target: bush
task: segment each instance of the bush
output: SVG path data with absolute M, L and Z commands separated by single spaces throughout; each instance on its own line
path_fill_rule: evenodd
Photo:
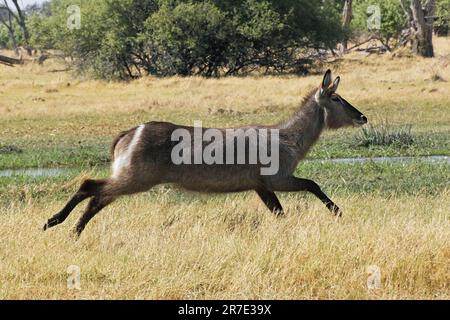
M 232 54 L 230 46 L 233 35 L 232 25 L 223 12 L 212 3 L 203 2 L 201 3 L 181 3 L 175 6 L 165 4 L 155 13 L 148 18 L 145 24 L 146 28 L 144 39 L 148 44 L 154 58 L 154 68 L 157 73 L 163 75 L 189 75 L 195 73 L 211 76 L 217 76 L 222 68 L 226 66 L 228 57 Z
M 74 64 L 78 72 L 91 75 L 96 78 L 111 79 L 122 79 L 134 77 L 133 71 L 139 70 L 141 65 L 146 65 L 146 54 L 143 50 L 143 45 L 138 38 L 144 27 L 144 23 L 147 18 L 157 7 L 156 0 L 152 1 L 134 0 L 52 0 L 51 5 L 51 16 L 35 15 L 29 20 L 32 27 L 32 45 L 43 48 L 51 48 L 59 50 L 66 56 L 73 58 Z M 81 28 L 70 30 L 67 26 L 68 13 L 67 8 L 71 5 L 79 5 L 81 12 Z
M 353 33 L 372 33 L 376 34 L 383 44 L 389 47 L 390 40 L 399 38 L 400 33 L 407 24 L 408 21 L 407 16 L 402 8 L 399 0 L 379 0 L 375 1 L 371 0 L 362 0 L 358 1 L 354 1 L 354 18 L 351 26 Z M 380 30 L 369 30 L 368 22 L 372 13 L 368 13 L 368 8 L 373 5 L 380 7 L 381 21 Z
M 6 48 L 10 47 L 10 36 L 7 29 L 2 25 L 0 25 L 0 48 Z
M 67 56 L 73 57 L 78 71 L 100 78 L 111 79 L 125 79 L 139 76 L 143 73 L 159 75 L 192 75 L 215 76 L 248 72 L 257 68 L 275 72 L 295 71 L 302 62 L 302 54 L 309 49 L 332 49 L 341 38 L 340 14 L 332 0 L 324 0 L 320 6 L 308 0 L 230 0 L 226 1 L 212 0 L 95 0 L 52 0 L 51 16 L 35 14 L 30 21 L 33 30 L 32 43 L 39 47 L 60 49 Z M 66 28 L 67 5 L 81 4 L 81 30 L 70 30 Z
M 360 132 L 356 137 L 356 144 L 359 146 L 369 147 L 370 146 L 387 146 L 391 145 L 400 146 L 407 146 L 411 145 L 414 141 L 413 136 L 411 132 L 412 126 L 410 125 L 403 126 L 396 128 L 393 127 L 386 122 L 376 126 L 370 124 L 362 128 Z
M 0 48 L 4 48 L 13 49 L 14 45 L 14 43 L 11 38 L 11 36 L 8 30 L 4 25 L 0 23 Z M 23 36 L 21 32 L 18 30 L 20 30 L 19 26 L 15 20 L 13 20 L 12 23 L 14 32 L 14 36 L 16 44 L 16 45 L 20 45 L 23 41 Z
M 442 36 L 446 36 L 449 34 L 450 14 L 450 0 L 438 0 L 436 4 L 436 14 L 437 18 L 435 22 L 435 31 L 437 35 Z

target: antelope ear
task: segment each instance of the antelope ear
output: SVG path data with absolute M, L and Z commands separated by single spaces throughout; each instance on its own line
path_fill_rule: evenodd
M 328 69 L 325 74 L 322 82 L 322 87 L 324 88 L 328 88 L 330 86 L 332 79 L 332 74 L 330 69 Z
M 329 91 L 333 93 L 337 91 L 340 81 L 340 77 L 338 76 L 333 83 L 333 84 L 329 89 Z
M 328 89 L 331 84 L 332 80 L 332 76 L 331 71 L 332 70 L 328 69 L 325 74 L 324 76 L 320 90 L 320 94 L 324 94 L 327 89 Z

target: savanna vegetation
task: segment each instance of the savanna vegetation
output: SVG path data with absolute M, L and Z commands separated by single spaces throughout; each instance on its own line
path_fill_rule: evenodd
M 450 156 L 450 103 L 448 95 L 450 76 L 450 39 L 445 37 L 433 37 L 434 58 L 421 57 L 402 45 L 396 28 L 409 18 L 397 1 L 378 1 L 394 18 L 382 21 L 382 29 L 370 34 L 381 40 L 377 45 L 389 45 L 387 52 L 350 51 L 333 57 L 331 52 L 349 31 L 348 49 L 362 40 L 368 1 L 353 1 L 353 20 L 346 32 L 340 21 L 344 1 L 326 1 L 323 8 L 316 7 L 314 22 L 305 12 L 286 9 L 304 1 L 147 1 L 144 8 L 141 1 L 81 1 L 82 27 L 78 31 L 55 27 L 66 22 L 65 1 L 55 0 L 28 15 L 29 45 L 51 54 L 43 64 L 30 62 L 12 67 L 0 65 L 0 263 L 0 299 L 48 298 L 241 299 L 450 299 L 450 215 L 447 204 L 450 200 L 450 167 L 448 160 L 432 162 L 419 159 L 403 162 L 335 163 L 330 158 Z M 338 92 L 368 117 L 370 127 L 325 132 L 295 174 L 316 180 L 345 213 L 341 219 L 333 218 L 319 200 L 302 193 L 279 194 L 287 215 L 280 219 L 270 214 L 255 194 L 201 195 L 162 185 L 145 194 L 119 199 L 96 216 L 77 241 L 71 231 L 82 210 L 82 205 L 58 228 L 42 233 L 42 227 L 48 217 L 58 211 L 85 178 L 109 176 L 109 146 L 117 132 L 153 119 L 189 125 L 200 118 L 205 126 L 226 127 L 251 123 L 272 124 L 289 117 L 299 105 L 302 96 L 318 85 L 327 67 L 343 78 Z M 67 289 L 67 268 L 72 264 L 81 268 L 81 290 Z M 61 175 L 46 177 L 25 175 L 20 171 L 32 168 L 64 169 Z M 14 56 L 10 35 L 0 28 L 1 55 Z M 367 287 L 374 265 L 381 273 L 379 288 Z M 297 14 L 306 15 L 294 33 L 289 28 Z M 159 59 L 144 58 L 150 42 Z M 203 27 L 206 32 L 186 32 L 194 25 Z M 17 43 L 23 43 L 20 27 L 16 29 Z M 235 3 L 241 10 L 229 19 Z M 295 48 L 300 55 L 286 56 Z M 445 13 L 445 1 L 437 1 Z M 313 64 L 303 59 L 317 57 Z M 323 32 L 315 32 L 313 28 L 324 28 Z M 255 55 L 264 59 L 254 63 Z
M 337 45 L 342 43 L 346 52 L 348 40 L 367 41 L 372 38 L 381 41 L 383 49 L 387 50 L 410 45 L 417 54 L 424 56 L 433 56 L 432 40 L 430 34 L 434 29 L 438 35 L 447 35 L 450 16 L 450 0 L 379 0 L 375 1 L 325 0 L 319 3 L 305 0 L 232 0 L 226 1 L 204 0 L 57 0 L 47 1 L 39 6 L 28 6 L 17 13 L 17 1 L 9 0 L 0 6 L 0 46 L 15 48 L 22 43 L 30 53 L 32 48 L 44 50 L 55 50 L 57 56 L 66 58 L 66 63 L 72 67 L 76 73 L 102 79 L 130 79 L 147 75 L 168 76 L 179 75 L 183 76 L 198 75 L 209 77 L 248 74 L 255 71 L 274 74 L 287 73 L 304 74 L 309 72 L 316 61 L 341 52 Z

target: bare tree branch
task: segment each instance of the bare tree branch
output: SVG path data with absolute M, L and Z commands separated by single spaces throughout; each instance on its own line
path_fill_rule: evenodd
M 6 0 L 4 0 L 4 5 L 0 4 L 0 23 L 4 25 L 8 31 L 13 45 L 13 48 L 16 54 L 18 54 L 17 41 L 16 43 L 15 33 L 12 21 L 14 14 L 10 9 L 7 4 Z
M 26 25 L 26 18 L 23 12 L 18 3 L 18 0 L 10 0 L 13 4 L 14 5 L 14 9 L 10 7 L 10 6 L 7 0 L 3 0 L 3 4 L 0 4 L 0 8 L 3 8 L 9 12 L 10 16 L 12 16 L 16 21 L 20 27 L 21 28 L 25 43 L 26 48 L 29 54 L 31 54 L 31 49 L 29 45 L 29 40 L 30 36 Z

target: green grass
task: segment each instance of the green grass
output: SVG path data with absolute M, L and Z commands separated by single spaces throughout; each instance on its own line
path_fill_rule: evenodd
M 312 159 L 344 158 L 359 157 L 385 157 L 408 156 L 424 156 L 441 155 L 450 156 L 450 140 L 448 132 L 435 132 L 431 131 L 417 132 L 412 132 L 413 140 L 411 143 L 399 145 L 395 143 L 389 144 L 371 144 L 367 146 L 361 145 L 359 136 L 361 131 L 355 131 L 345 130 L 342 132 L 335 132 L 331 134 L 326 134 L 314 147 L 311 151 L 308 157 Z
M 394 195 L 437 195 L 443 190 L 450 186 L 450 166 L 446 163 L 440 163 L 432 164 L 419 161 L 407 164 L 397 163 L 376 163 L 354 164 L 318 163 L 301 163 L 295 174 L 300 177 L 312 179 L 317 182 L 330 197 L 334 195 L 345 196 L 359 194 L 368 194 L 373 193 L 387 196 Z M 106 177 L 109 173 L 109 167 L 98 167 L 91 169 L 72 169 L 66 174 L 56 177 L 27 177 L 23 176 L 7 177 L 0 177 L 0 191 L 1 196 L 0 204 L 4 206 L 16 201 L 25 203 L 31 201 L 46 199 L 65 200 L 74 192 L 84 178 L 89 177 Z M 184 201 L 186 197 L 194 198 L 199 195 L 169 187 L 170 191 L 169 196 L 176 201 Z M 293 193 L 289 196 L 297 197 L 300 193 Z M 220 198 L 225 196 L 216 195 Z
M 84 137 L 69 136 L 48 138 L 36 137 L 26 138 L 3 139 L 0 145 L 0 169 L 11 169 L 45 167 L 73 167 L 84 168 L 104 165 L 109 163 L 110 159 L 109 149 L 112 140 L 112 136 Z M 354 157 L 411 156 L 450 155 L 450 141 L 448 132 L 425 132 L 413 133 L 414 140 L 410 143 L 401 145 L 395 144 L 363 146 L 359 143 L 357 130 L 353 129 L 326 133 L 313 148 L 307 158 L 314 159 L 343 158 Z
M 372 146 L 388 146 L 393 145 L 399 148 L 407 147 L 413 144 L 414 140 L 413 134 L 411 133 L 412 125 L 406 125 L 396 128 L 392 126 L 389 123 L 385 122 L 378 125 L 369 124 L 361 129 L 358 135 L 356 135 L 356 144 L 359 146 L 369 147 Z
M 426 194 L 433 195 L 438 194 L 447 187 L 450 187 L 450 167 L 446 162 L 433 164 L 418 161 L 411 163 L 379 163 L 369 162 L 365 164 L 306 163 L 300 166 L 297 171 L 298 176 L 311 178 L 323 186 L 324 190 L 342 195 L 375 193 L 386 195 L 396 195 L 407 194 L 411 195 L 420 194 Z

